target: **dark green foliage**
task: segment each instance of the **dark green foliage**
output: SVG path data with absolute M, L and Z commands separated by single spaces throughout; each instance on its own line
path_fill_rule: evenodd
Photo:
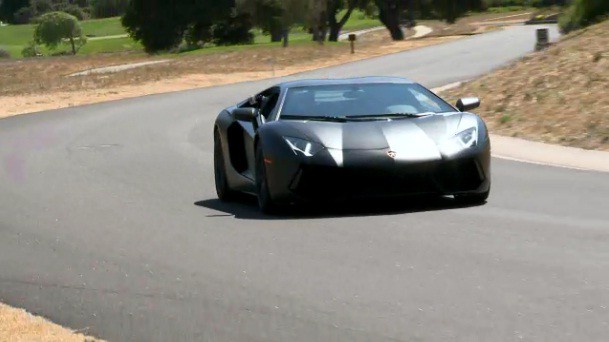
M 143 44 L 147 52 L 152 53 L 159 51 L 174 49 L 186 38 L 187 42 L 191 45 L 208 42 L 210 32 L 219 34 L 215 41 L 223 44 L 224 40 L 241 42 L 253 39 L 249 33 L 250 24 L 241 21 L 234 11 L 234 0 L 229 0 L 131 0 L 121 21 L 131 35 Z M 223 24 L 222 29 L 215 29 L 214 25 Z M 236 38 L 241 33 L 242 37 Z
M 218 45 L 254 44 L 254 35 L 251 33 L 252 25 L 248 14 L 241 14 L 233 17 L 230 17 L 223 21 L 216 23 L 213 27 L 213 42 Z
M 10 23 L 15 23 L 14 18 L 15 13 L 25 7 L 29 7 L 29 0 L 3 0 L 0 6 L 0 20 Z
M 190 50 L 202 47 L 213 40 L 212 29 L 211 25 L 205 25 L 200 23 L 198 24 L 191 24 L 188 28 L 185 33 L 184 39 L 187 45 L 187 50 Z
M 65 40 L 68 40 L 71 46 L 72 54 L 76 54 L 79 48 L 86 43 L 86 40 L 82 33 L 82 30 L 77 18 L 65 12 L 50 12 L 40 17 L 39 22 L 34 31 L 34 42 L 38 44 L 43 44 L 52 50 L 54 49 Z
M 458 18 L 462 16 L 466 13 L 470 11 L 477 11 L 481 10 L 484 6 L 483 1 L 479 0 L 431 0 L 431 6 L 437 15 L 439 19 L 444 20 L 449 23 L 454 23 Z
M 141 42 L 147 52 L 151 53 L 164 50 L 168 50 L 176 47 L 181 43 L 184 32 L 188 26 L 187 18 L 188 12 L 185 5 L 190 1 L 180 0 L 131 0 L 125 14 L 122 19 L 122 23 L 133 38 Z
M 575 0 L 572 4 L 559 20 L 561 30 L 566 33 L 578 29 L 588 26 L 595 23 L 609 15 L 609 1 L 605 0 Z
M 250 7 L 245 9 L 252 17 L 252 21 L 266 34 L 270 34 L 272 42 L 279 42 L 282 38 L 282 18 L 283 10 L 279 2 L 272 0 L 255 0 L 253 6 L 249 4 Z
M 92 14 L 95 18 L 104 18 L 118 16 L 124 14 L 128 6 L 129 0 L 92 0 L 91 10 Z
M 31 8 L 29 7 L 23 7 L 13 14 L 13 23 L 16 24 L 25 24 L 29 23 L 34 16 L 34 14 Z
M 64 12 L 74 16 L 75 17 L 79 20 L 84 20 L 88 18 L 88 14 L 80 7 L 76 5 L 72 4 L 70 4 L 60 9 Z
M 81 20 L 88 19 L 90 8 L 89 0 L 4 0 L 0 4 L 0 19 L 15 24 L 25 24 L 30 22 L 35 18 L 47 13 L 57 11 L 69 13 Z M 13 5 L 23 5 L 16 10 L 13 10 Z M 8 17 L 9 13 L 12 13 L 9 19 Z M 7 18 L 3 18 L 6 14 Z
M 39 16 L 46 13 L 50 12 L 54 10 L 54 3 L 50 0 L 31 0 L 30 3 L 30 7 L 32 10 L 35 16 Z

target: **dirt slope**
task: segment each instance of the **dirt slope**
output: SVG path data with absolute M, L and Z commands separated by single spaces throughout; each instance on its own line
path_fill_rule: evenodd
M 97 340 L 79 333 L 76 333 L 55 324 L 51 323 L 43 318 L 31 315 L 23 310 L 12 308 L 0 303 L 0 341 L 31 341 L 52 342 L 57 341 L 68 342 L 72 341 L 77 342 L 101 342 L 101 340 Z
M 589 149 L 609 150 L 609 20 L 570 35 L 545 51 L 535 53 L 502 69 L 442 94 L 453 100 L 463 95 L 478 95 L 482 100 L 483 106 L 476 112 L 484 117 L 492 131 L 498 134 Z

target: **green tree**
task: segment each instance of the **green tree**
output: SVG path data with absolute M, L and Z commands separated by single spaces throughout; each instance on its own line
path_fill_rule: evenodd
M 83 36 L 81 27 L 76 17 L 64 12 L 50 12 L 40 17 L 39 22 L 34 31 L 34 41 L 38 44 L 45 44 L 49 49 L 53 50 L 65 40 L 68 40 L 71 46 L 72 53 L 75 55 L 80 47 L 82 47 L 86 42 L 86 38 Z
M 184 0 L 131 0 L 122 19 L 122 23 L 133 38 L 141 42 L 148 53 L 171 49 L 179 45 L 183 38 L 183 34 L 188 26 L 188 5 L 190 1 Z
M 565 33 L 591 25 L 609 14 L 609 1 L 605 0 L 575 0 L 561 18 L 559 22 L 561 30 Z
M 265 34 L 269 34 L 271 37 L 271 42 L 280 42 L 283 37 L 283 25 L 282 18 L 284 10 L 280 0 L 237 0 L 236 3 L 238 11 L 248 13 L 251 17 L 253 24 L 261 29 Z
M 14 18 L 15 13 L 23 8 L 29 7 L 29 0 L 3 0 L 0 4 L 0 20 L 10 23 L 15 23 L 15 16 Z
M 229 35 L 224 35 L 226 31 L 219 30 L 225 38 L 229 36 L 234 40 L 234 34 L 244 33 L 249 34 L 248 30 L 242 30 L 248 23 L 238 22 L 245 17 L 238 16 L 235 12 L 234 0 L 131 0 L 122 19 L 122 23 L 133 38 L 141 42 L 148 53 L 171 49 L 176 47 L 186 38 L 190 44 L 200 41 L 208 41 L 215 24 L 220 24 L 224 21 L 224 27 L 230 30 Z
M 212 1 L 206 0 L 193 0 L 194 2 L 186 19 L 190 27 L 196 28 L 193 33 L 200 35 L 199 40 L 205 42 L 205 39 L 212 39 L 216 44 L 225 45 L 247 43 L 253 42 L 253 36 L 250 32 L 252 25 L 249 15 L 244 14 L 237 11 L 234 0 L 216 0 Z
M 248 14 L 244 13 L 232 16 L 213 25 L 212 33 L 213 41 L 216 45 L 226 45 L 249 44 L 253 44 L 254 40 L 254 36 L 251 32 L 252 27 L 250 19 Z
M 283 46 L 286 47 L 289 45 L 289 33 L 292 27 L 299 25 L 307 26 L 311 24 L 317 16 L 317 12 L 314 11 L 315 7 L 314 3 L 317 1 L 324 1 L 322 0 L 282 0 L 281 2 L 282 13 L 280 20 L 282 28 L 282 34 Z
M 237 0 L 237 10 L 249 13 L 259 27 L 262 27 L 261 23 L 270 22 L 274 25 L 277 35 L 280 36 L 284 47 L 289 46 L 289 31 L 295 26 L 299 25 L 313 28 L 318 21 L 319 15 L 319 8 L 324 8 L 319 4 L 325 4 L 325 0 Z M 265 7 L 274 9 L 272 18 L 260 10 Z

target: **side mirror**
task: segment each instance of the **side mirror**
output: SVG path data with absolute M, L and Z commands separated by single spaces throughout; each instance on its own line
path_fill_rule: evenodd
M 457 101 L 456 106 L 458 110 L 462 112 L 471 110 L 479 107 L 481 103 L 480 99 L 476 97 L 465 97 L 467 98 L 462 98 Z
M 258 116 L 258 109 L 254 108 L 237 108 L 232 111 L 232 113 L 236 120 L 243 121 L 253 122 Z

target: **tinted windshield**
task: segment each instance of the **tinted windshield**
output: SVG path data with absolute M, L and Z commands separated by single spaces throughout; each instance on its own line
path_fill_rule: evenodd
M 417 84 L 388 84 L 331 85 L 300 87 L 289 89 L 280 116 L 291 117 L 337 117 L 378 116 L 397 114 L 411 114 L 451 112 L 456 110 L 425 88 Z

